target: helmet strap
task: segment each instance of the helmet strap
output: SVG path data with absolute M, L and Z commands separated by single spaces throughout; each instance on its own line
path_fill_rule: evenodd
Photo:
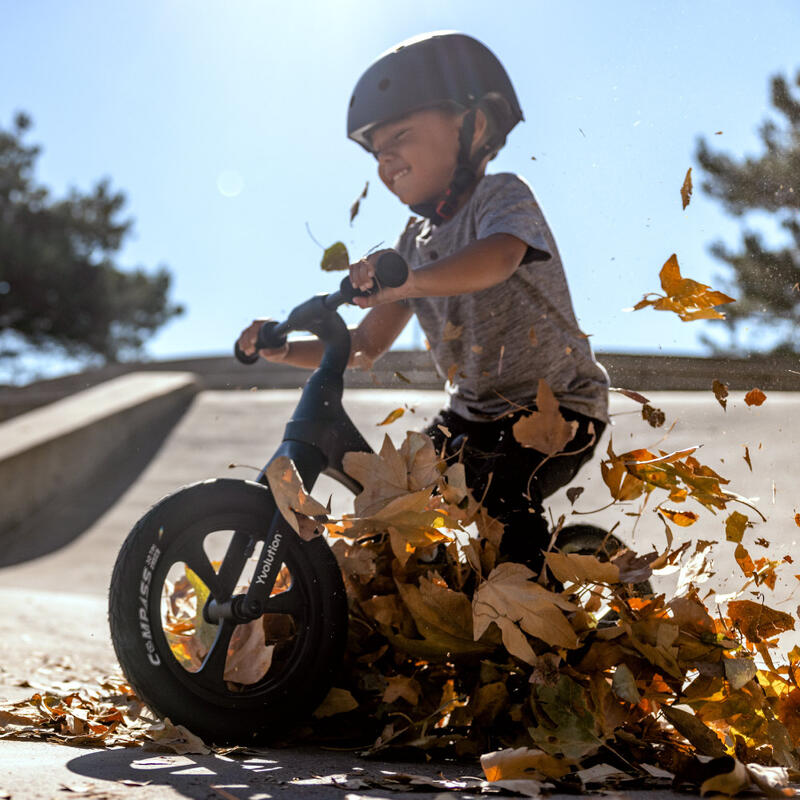
M 438 201 L 421 203 L 409 207 L 413 212 L 429 219 L 433 225 L 438 225 L 452 218 L 456 211 L 459 197 L 465 192 L 472 188 L 476 181 L 478 167 L 483 159 L 489 152 L 490 148 L 484 146 L 479 150 L 474 159 L 470 159 L 470 154 L 474 132 L 476 114 L 475 109 L 471 107 L 464 118 L 459 133 L 459 146 L 456 169 L 450 185 L 443 195 Z

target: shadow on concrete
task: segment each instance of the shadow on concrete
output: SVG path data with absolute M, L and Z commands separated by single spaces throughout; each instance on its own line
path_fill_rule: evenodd
M 452 778 L 480 773 L 479 765 L 393 762 L 366 760 L 353 754 L 309 748 L 265 749 L 252 750 L 234 757 L 217 755 L 181 755 L 149 753 L 139 748 L 95 752 L 72 759 L 66 765 L 71 772 L 93 780 L 149 782 L 147 797 L 181 796 L 201 800 L 223 797 L 238 800 L 267 800 L 271 798 L 301 796 L 310 800 L 343 800 L 346 789 L 357 790 L 351 797 L 386 797 L 396 791 L 412 791 L 416 800 L 433 800 L 441 795 L 441 789 L 417 785 L 391 791 L 380 786 L 387 773 L 409 773 L 435 779 L 444 776 Z M 327 784 L 321 776 L 335 776 L 340 780 L 349 779 L 347 784 L 334 785 L 330 779 Z M 453 799 L 476 796 L 474 792 L 447 792 Z M 162 787 L 169 787 L 170 793 L 163 793 Z
M 137 431 L 125 440 L 110 442 L 106 457 L 93 469 L 90 477 L 79 490 L 57 494 L 19 525 L 0 534 L 0 567 L 11 566 L 29 561 L 63 548 L 79 536 L 113 506 L 144 470 L 160 449 L 173 428 L 187 410 L 189 402 L 162 416 L 146 430 Z

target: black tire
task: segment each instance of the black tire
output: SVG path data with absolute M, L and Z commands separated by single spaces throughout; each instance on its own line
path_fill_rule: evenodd
M 585 524 L 577 524 L 563 527 L 556 538 L 555 549 L 565 553 L 573 553 L 585 555 L 594 555 L 601 561 L 610 561 L 616 553 L 628 547 L 620 539 L 607 531 L 596 526 Z M 632 594 L 640 597 L 652 595 L 653 591 L 649 580 L 632 584 Z
M 253 544 L 263 540 L 276 507 L 268 487 L 249 481 L 221 479 L 192 484 L 163 499 L 138 522 L 125 542 L 115 564 L 110 589 L 109 620 L 113 644 L 124 673 L 136 693 L 155 713 L 185 726 L 211 744 L 260 743 L 283 737 L 309 714 L 327 694 L 342 660 L 347 633 L 347 601 L 340 568 L 322 536 L 307 543 L 293 534 L 286 544 L 283 572 L 291 581 L 273 616 L 286 617 L 292 632 L 278 645 L 280 654 L 259 681 L 245 686 L 222 678 L 234 623 L 222 621 L 208 655 L 196 672 L 186 669 L 172 650 L 162 619 L 162 590 L 172 565 L 190 565 L 192 572 L 213 567 L 203 547 L 207 536 L 215 532 L 235 532 L 239 539 L 228 547 L 231 563 L 226 575 L 235 574 L 235 580 L 228 582 L 232 593 L 247 557 L 243 543 L 253 537 Z M 210 667 L 215 646 L 221 642 L 215 668 Z

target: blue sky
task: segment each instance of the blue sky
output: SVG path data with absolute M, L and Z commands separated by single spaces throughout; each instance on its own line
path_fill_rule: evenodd
M 263 0 L 0 0 L 0 123 L 7 128 L 16 110 L 29 111 L 36 125 L 28 139 L 43 146 L 37 177 L 59 195 L 72 186 L 87 189 L 104 175 L 125 192 L 136 229 L 118 260 L 122 266 L 166 264 L 174 275 L 173 297 L 188 310 L 150 341 L 147 352 L 154 358 L 227 353 L 241 328 L 255 316 L 280 315 L 312 293 L 333 289 L 339 278 L 319 271 L 320 250 L 305 229 L 326 245 L 341 238 L 356 258 L 380 242 L 392 244 L 409 213 L 377 180 L 373 160 L 345 137 L 345 111 L 354 82 L 370 62 L 393 43 L 426 30 L 457 29 L 480 38 L 500 57 L 512 77 L 526 117 L 489 170 L 518 172 L 531 183 L 558 241 L 579 319 L 597 351 L 702 353 L 697 335 L 715 330 L 715 323 L 685 323 L 663 311 L 622 312 L 649 291 L 659 291 L 658 271 L 674 251 L 686 276 L 717 286 L 724 267 L 707 253 L 712 240 L 737 243 L 739 226 L 698 190 L 701 176 L 693 157 L 698 135 L 736 156 L 760 152 L 757 127 L 768 112 L 768 76 L 780 71 L 793 76 L 799 67 L 800 4 L 791 0 L 760 3 L 683 0 L 664 3 L 617 0 L 385 2 L 356 0 L 275 2 Z M 679 190 L 689 166 L 694 166 L 695 194 L 686 212 L 681 207 Z M 368 179 L 370 192 L 351 228 L 347 212 Z M 409 325 L 398 345 L 420 344 L 422 336 Z M 347 321 L 356 322 L 361 312 L 350 310 Z

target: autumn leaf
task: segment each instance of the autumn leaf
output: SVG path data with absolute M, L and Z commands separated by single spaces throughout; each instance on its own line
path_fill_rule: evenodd
M 745 453 L 743 457 L 749 468 L 752 473 L 753 470 L 752 465 L 750 457 L 749 448 L 748 446 L 745 446 Z
M 562 611 L 575 611 L 577 607 L 562 597 L 531 581 L 535 574 L 522 564 L 504 563 L 495 568 L 476 591 L 473 600 L 474 638 L 479 639 L 493 621 L 500 629 L 506 649 L 513 655 L 530 664 L 536 663 L 536 657 L 523 632 L 556 646 L 574 648 L 578 646 L 578 640 Z
M 400 407 L 395 409 L 386 416 L 384 420 L 377 424 L 378 426 L 382 426 L 390 424 L 394 422 L 398 419 L 403 416 L 405 412 L 404 408 Z
M 655 408 L 645 403 L 642 408 L 642 418 L 652 427 L 657 428 L 663 426 L 665 422 L 665 413 L 660 409 Z
M 340 688 L 333 687 L 328 693 L 322 702 L 313 713 L 314 718 L 323 718 L 350 711 L 358 707 L 358 703 L 352 695 L 350 691 Z
M 714 757 L 725 756 L 727 752 L 724 744 L 713 730 L 694 714 L 673 707 L 666 706 L 661 709 L 665 717 L 676 729 L 686 739 L 703 755 Z
M 733 624 L 737 626 L 749 641 L 757 643 L 765 639 L 769 639 L 787 630 L 794 630 L 794 620 L 791 615 L 771 608 L 765 605 L 748 600 L 732 600 L 728 602 L 727 613 Z
M 344 242 L 338 241 L 325 250 L 320 264 L 321 268 L 326 271 L 339 271 L 349 269 L 350 263 L 349 255 Z
M 682 321 L 691 321 L 699 319 L 724 319 L 725 315 L 713 307 L 733 302 L 735 300 L 721 292 L 712 290 L 708 286 L 682 276 L 679 267 L 676 255 L 672 254 L 660 271 L 661 284 L 665 294 L 649 293 L 631 309 L 638 310 L 650 306 L 657 310 L 667 310 L 676 313 Z
M 314 535 L 319 523 L 309 517 L 326 517 L 328 509 L 306 493 L 302 480 L 293 461 L 287 456 L 279 456 L 270 462 L 265 473 L 275 501 L 282 515 L 292 528 L 304 539 L 311 539 Z M 299 519 L 296 514 L 303 515 Z
M 725 522 L 726 532 L 726 540 L 741 543 L 743 537 L 744 531 L 750 524 L 747 516 L 737 511 L 733 511 L 728 517 Z
M 691 172 L 692 174 L 692 168 L 690 167 L 687 172 L 681 188 L 681 195 L 683 211 L 689 205 L 693 189 Z
M 522 446 L 531 448 L 546 455 L 553 455 L 564 450 L 566 444 L 574 438 L 579 424 L 575 421 L 567 422 L 560 412 L 557 400 L 546 381 L 539 379 L 536 399 L 537 411 L 519 418 L 512 427 L 514 437 Z
M 538 346 L 538 338 L 535 331 L 535 329 L 532 325 L 529 329 L 528 334 L 530 345 L 534 347 Z
M 566 490 L 566 496 L 572 506 L 584 491 L 584 487 L 571 487 Z
M 263 624 L 261 618 L 237 626 L 229 644 L 223 679 L 245 685 L 252 685 L 259 681 L 267 674 L 272 662 L 272 657 L 275 645 L 266 645 Z
M 403 699 L 412 706 L 416 706 L 422 692 L 422 688 L 418 681 L 413 678 L 401 675 L 387 678 L 387 684 L 382 696 L 383 702 L 391 704 L 399 699 Z
M 354 219 L 358 213 L 360 209 L 360 202 L 367 197 L 367 193 L 369 185 L 369 182 L 367 181 L 360 195 L 359 195 L 351 206 L 350 211 L 350 224 L 352 225 Z
M 717 400 L 723 408 L 726 411 L 728 392 L 728 385 L 721 382 L 714 378 L 712 385 L 712 390 Z
M 541 750 L 524 747 L 507 749 L 483 754 L 480 760 L 482 769 L 487 780 L 492 783 L 505 780 L 532 778 L 538 779 L 559 778 L 569 773 L 571 764 L 565 759 L 557 759 Z
M 745 402 L 748 406 L 761 406 L 766 399 L 765 393 L 761 390 L 757 388 L 754 388 L 747 393 L 744 398 Z
M 623 501 L 633 500 L 640 496 L 644 490 L 644 482 L 628 470 L 622 457 L 616 455 L 613 450 L 613 439 L 610 439 L 607 449 L 608 458 L 601 463 L 601 473 L 603 480 L 609 489 L 614 500 Z
M 570 553 L 546 552 L 545 557 L 545 562 L 557 580 L 563 583 L 583 584 L 588 583 L 619 583 L 619 567 L 609 562 L 602 562 L 595 556 Z
M 445 325 L 442 335 L 442 341 L 451 341 L 458 340 L 462 335 L 464 327 L 463 325 L 455 325 L 448 320 Z
M 687 527 L 692 525 L 699 519 L 699 515 L 694 512 L 688 511 L 669 509 L 663 507 L 659 507 L 659 511 L 666 517 L 675 524 L 681 527 Z

